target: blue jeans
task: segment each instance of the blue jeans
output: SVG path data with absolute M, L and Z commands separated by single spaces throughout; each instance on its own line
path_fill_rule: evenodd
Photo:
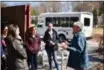
M 28 62 L 29 66 L 30 66 L 32 67 L 28 69 L 31 70 L 37 70 L 37 54 L 29 54 L 28 57 Z
M 55 51 L 52 49 L 46 49 L 46 50 L 48 57 L 49 64 L 50 68 L 50 70 L 52 70 L 52 56 L 55 64 L 56 69 L 59 70 L 57 61 L 56 60 Z

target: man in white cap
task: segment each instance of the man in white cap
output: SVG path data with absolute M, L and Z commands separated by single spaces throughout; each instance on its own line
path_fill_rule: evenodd
M 79 22 L 75 22 L 73 26 L 73 33 L 74 35 L 72 40 L 70 44 L 69 44 L 66 42 L 62 43 L 62 48 L 66 49 L 66 50 L 70 51 L 70 54 L 68 60 L 67 66 L 75 69 L 76 70 L 86 70 L 88 65 L 88 54 L 86 48 L 86 39 L 83 34 L 81 30 L 82 30 L 83 26 L 83 24 L 82 23 L 78 21 Z

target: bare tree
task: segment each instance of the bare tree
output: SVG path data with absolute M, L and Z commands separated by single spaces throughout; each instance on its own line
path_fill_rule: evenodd
M 76 6 L 74 7 L 74 11 L 90 11 L 91 12 L 95 9 L 99 9 L 100 6 L 100 2 L 76 2 Z
M 61 5 L 61 11 L 63 12 L 67 12 L 70 11 L 68 12 L 72 11 L 72 2 L 62 2 Z
M 36 7 L 37 9 L 40 13 L 49 12 L 59 12 L 60 10 L 61 3 L 59 2 L 41 2 L 39 6 Z

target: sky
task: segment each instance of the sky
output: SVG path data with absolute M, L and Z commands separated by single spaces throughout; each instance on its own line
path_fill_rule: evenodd
M 39 2 L 21 2 L 17 1 L 19 2 L 3 2 L 6 4 L 10 6 L 21 5 L 27 4 L 28 3 L 32 5 L 33 6 L 35 6 L 41 3 Z
M 3 2 L 10 6 L 21 5 L 28 3 L 30 3 L 32 6 L 40 4 L 40 2 L 49 1 L 72 1 L 70 0 L 2 0 L 0 1 L 5 1 Z M 71 0 L 74 1 L 76 0 Z

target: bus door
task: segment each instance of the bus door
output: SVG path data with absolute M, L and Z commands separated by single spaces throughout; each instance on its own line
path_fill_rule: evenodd
M 93 24 L 93 16 L 91 15 L 85 15 L 82 17 L 83 23 L 83 29 L 82 30 L 86 38 L 87 37 L 91 37 L 92 36 Z

